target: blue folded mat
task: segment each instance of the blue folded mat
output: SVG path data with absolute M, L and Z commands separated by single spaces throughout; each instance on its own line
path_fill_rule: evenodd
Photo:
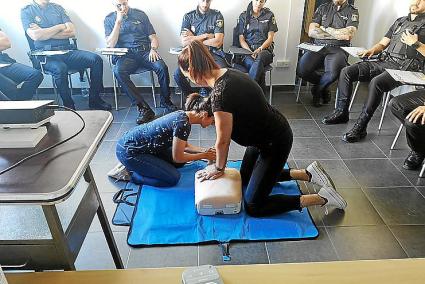
M 295 211 L 271 217 L 257 218 L 250 217 L 243 211 L 238 215 L 199 216 L 194 203 L 194 180 L 195 172 L 205 167 L 205 162 L 198 161 L 187 165 L 180 169 L 181 179 L 177 185 L 171 188 L 157 188 L 149 186 L 142 186 L 132 218 L 131 226 L 128 236 L 128 244 L 135 247 L 161 245 L 171 245 L 194 244 L 212 242 L 226 243 L 233 241 L 288 240 L 313 239 L 317 237 L 319 233 L 307 209 L 301 212 Z M 294 180 L 276 185 L 272 194 L 281 193 L 292 195 L 301 194 L 298 185 Z M 241 161 L 228 163 L 228 167 L 240 168 Z

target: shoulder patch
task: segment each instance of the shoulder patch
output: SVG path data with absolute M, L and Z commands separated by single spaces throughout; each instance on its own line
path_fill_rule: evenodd
M 359 19 L 359 15 L 357 14 L 352 14 L 351 21 L 353 22 L 357 22 Z
M 218 28 L 222 28 L 224 25 L 224 21 L 220 19 L 216 21 L 216 25 Z

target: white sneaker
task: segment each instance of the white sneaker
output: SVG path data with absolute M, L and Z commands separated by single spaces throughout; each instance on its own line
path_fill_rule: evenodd
M 347 207 L 347 203 L 341 195 L 335 190 L 333 188 L 324 186 L 325 187 L 322 187 L 318 193 L 319 196 L 327 200 L 326 204 L 324 204 L 324 206 L 328 207 L 334 207 L 343 210 Z
M 308 166 L 306 170 L 311 174 L 311 180 L 310 182 L 317 185 L 321 187 L 329 187 L 335 190 L 336 190 L 335 184 L 334 183 L 330 177 L 323 168 L 319 162 L 316 161 L 314 162 Z
M 125 167 L 125 166 L 120 163 L 118 163 L 114 168 L 107 173 L 108 176 L 119 181 L 130 181 L 131 177 L 130 174 Z

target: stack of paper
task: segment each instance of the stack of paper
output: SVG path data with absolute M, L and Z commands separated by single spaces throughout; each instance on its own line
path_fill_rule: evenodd
M 171 49 L 170 47 L 169 53 L 174 55 L 178 55 L 182 52 L 183 48 L 184 47 L 172 47 Z
M 297 48 L 304 50 L 315 52 L 317 52 L 324 48 L 324 45 L 316 45 L 309 43 L 303 43 L 299 45 L 298 44 Z
M 32 148 L 36 146 L 44 137 L 47 133 L 46 127 L 41 127 L 34 129 L 0 129 L 0 137 L 3 137 L 0 141 L 0 149 L 3 148 L 7 149 L 16 148 Z
M 124 55 L 128 53 L 128 48 L 98 48 L 97 51 L 104 55 Z
M 0 64 L 0 68 L 6 67 L 12 65 L 10 64 Z
M 251 55 L 252 53 L 252 52 L 246 49 L 234 46 L 231 46 L 229 49 L 229 53 L 239 55 Z
M 390 69 L 386 69 L 387 72 L 397 81 L 407 85 L 425 86 L 425 74 L 420 72 L 403 71 L 399 70 Z
M 341 47 L 341 48 L 353 57 L 358 58 L 359 58 L 359 54 L 360 54 L 367 50 L 366 49 L 362 47 Z
M 53 51 L 35 51 L 31 53 L 31 55 L 36 56 L 47 56 L 62 55 L 66 54 L 70 51 L 68 50 L 57 50 Z

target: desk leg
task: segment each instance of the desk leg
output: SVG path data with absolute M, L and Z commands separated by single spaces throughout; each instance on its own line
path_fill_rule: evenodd
M 46 205 L 42 207 L 43 211 L 47 221 L 53 239 L 56 244 L 57 249 L 59 253 L 61 253 L 64 260 L 65 265 L 64 270 L 66 271 L 75 270 L 75 266 L 72 255 L 71 251 L 68 244 L 67 239 L 63 230 L 55 205 Z
M 96 184 L 92 173 L 90 167 L 88 167 L 85 172 L 84 175 L 86 182 L 92 183 L 94 191 L 96 195 L 98 200 L 99 206 L 97 210 L 97 214 L 104 233 L 111 253 L 114 260 L 115 265 L 117 269 L 124 269 L 124 266 L 116 244 L 106 213 L 104 209 L 102 201 L 99 194 L 98 189 Z

